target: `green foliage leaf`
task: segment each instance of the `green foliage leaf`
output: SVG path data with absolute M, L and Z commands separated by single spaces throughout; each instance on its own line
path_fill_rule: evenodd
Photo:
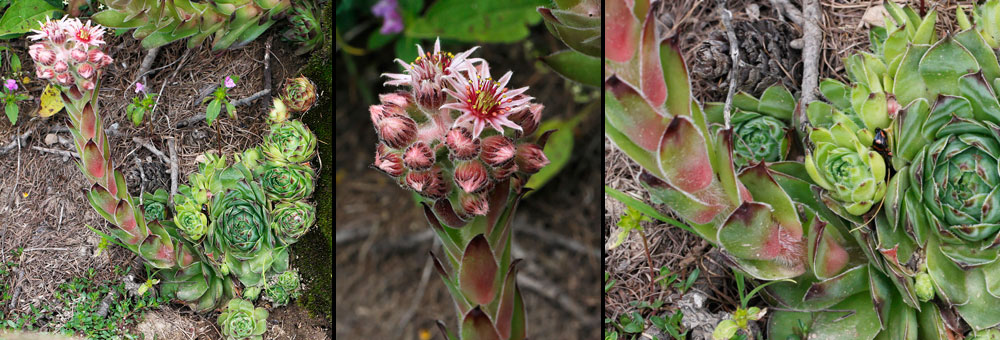
M 632 207 L 627 207 L 626 214 L 622 216 L 617 225 L 620 229 L 616 231 L 617 235 L 616 241 L 608 249 L 614 249 L 621 245 L 628 236 L 634 230 L 642 231 L 641 222 L 648 222 L 652 221 L 648 216 L 644 216 L 640 211 Z
M 550 0 L 490 0 L 478 1 L 458 0 L 441 0 L 436 2 L 427 9 L 425 16 L 406 23 L 406 36 L 413 38 L 426 38 L 431 39 L 437 37 L 467 41 L 490 42 L 514 42 L 525 38 L 529 32 L 527 26 L 536 24 L 542 19 L 536 12 L 536 7 L 550 4 Z
M 550 163 L 529 178 L 526 187 L 536 190 L 540 188 L 557 175 L 566 165 L 571 157 L 574 146 L 573 128 L 579 123 L 581 119 L 586 113 L 574 117 L 567 121 L 559 119 L 550 119 L 542 122 L 537 130 L 541 132 L 555 129 L 556 131 L 551 134 L 543 150 Z
M 221 108 L 221 101 L 217 100 L 212 100 L 209 104 L 207 108 L 206 115 L 207 124 L 211 127 L 212 122 L 217 118 L 220 112 Z
M 16 104 L 12 102 L 8 102 L 5 106 L 5 112 L 12 125 L 16 124 L 16 123 L 18 116 L 18 112 L 19 112 L 17 104 Z
M 45 17 L 54 18 L 63 16 L 63 5 L 61 1 L 55 0 L 13 0 L 10 7 L 6 10 L 0 20 L 0 39 L 10 39 L 18 37 L 29 31 L 40 27 L 39 21 L 45 21 Z
M 600 86 L 602 82 L 601 68 L 601 60 L 572 50 L 562 50 L 539 59 L 554 71 L 569 80 L 593 86 Z
M 418 53 L 416 45 L 419 41 L 416 39 L 408 37 L 404 37 L 396 41 L 395 48 L 395 53 L 396 57 L 407 62 L 411 62 L 416 59 Z

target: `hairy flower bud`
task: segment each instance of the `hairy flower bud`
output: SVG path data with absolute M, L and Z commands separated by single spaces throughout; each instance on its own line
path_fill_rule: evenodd
M 493 135 L 482 140 L 482 151 L 480 158 L 492 167 L 500 167 L 511 161 L 515 155 L 515 146 L 510 139 L 501 135 Z
M 890 119 L 895 119 L 896 116 L 901 107 L 899 103 L 894 96 L 889 96 L 887 99 L 887 114 Z
M 70 56 L 75 62 L 80 63 L 84 62 L 88 59 L 87 52 L 80 49 L 73 49 L 71 50 L 70 51 Z
M 99 50 L 100 49 L 94 49 L 89 51 L 88 52 L 88 61 L 91 63 L 97 64 L 103 61 L 104 53 Z
M 431 169 L 424 171 L 412 171 L 407 174 L 405 178 L 405 182 L 408 187 L 425 197 L 436 199 L 442 198 L 448 194 L 451 189 L 444 177 L 443 171 L 440 167 L 436 166 Z
M 417 141 L 408 147 L 403 154 L 404 166 L 413 170 L 424 170 L 432 166 L 435 161 L 435 155 L 433 150 L 424 141 Z
M 516 162 L 510 162 L 498 167 L 494 167 L 492 173 L 493 178 L 499 181 L 508 177 L 518 171 L 518 167 Z
M 413 90 L 416 101 L 420 107 L 426 111 L 437 111 L 445 102 L 447 98 L 447 94 L 443 90 L 440 83 L 435 83 L 428 81 L 424 81 L 414 85 L 414 89 Z
M 433 179 L 431 171 L 410 171 L 405 177 L 405 184 L 411 189 L 419 193 L 423 193 L 423 192 L 431 187 Z
M 77 73 L 80 77 L 85 78 L 89 78 L 93 75 L 94 71 L 94 67 L 91 64 L 87 63 L 81 63 L 77 68 Z
M 96 84 L 92 81 L 91 80 L 87 80 L 82 83 L 82 88 L 87 91 L 91 91 L 95 89 L 96 88 Z
M 408 117 L 397 115 L 386 115 L 382 110 L 377 110 L 373 107 L 371 112 L 375 125 L 376 130 L 381 140 L 391 147 L 397 149 L 404 148 L 415 140 L 417 135 L 417 127 L 415 121 Z M 379 111 L 382 113 L 375 113 Z
M 437 199 L 444 198 L 450 191 L 449 181 L 445 181 L 443 170 L 439 167 L 435 166 L 431 171 L 432 175 L 431 186 L 423 193 L 427 198 Z
M 404 172 L 403 162 L 401 155 L 388 149 L 384 144 L 379 143 L 377 146 L 376 151 L 374 166 L 380 170 L 393 177 L 400 177 Z
M 460 160 L 466 160 L 474 158 L 479 155 L 480 147 L 480 139 L 472 137 L 471 132 L 462 127 L 454 127 L 445 135 L 445 143 L 450 151 L 450 154 L 453 159 Z
M 490 183 L 489 174 L 486 167 L 479 160 L 471 160 L 458 163 L 455 168 L 454 173 L 454 178 L 457 185 L 466 192 L 471 193 L 480 192 L 487 188 Z
M 459 195 L 460 204 L 465 215 L 470 216 L 485 216 L 489 210 L 488 200 L 485 193 L 473 194 L 463 193 Z
M 29 55 L 35 60 L 39 63 L 46 66 L 51 66 L 55 61 L 56 57 L 55 53 L 50 50 L 45 48 L 40 44 L 34 44 L 29 51 Z M 37 46 L 40 48 L 33 48 Z
M 67 64 L 64 61 L 60 60 L 55 63 L 54 67 L 54 71 L 57 73 L 61 73 L 65 72 L 68 68 Z
M 531 104 L 530 106 L 510 115 L 509 119 L 517 125 L 521 126 L 522 130 L 523 136 L 531 135 L 535 131 L 536 131 L 540 123 L 541 116 L 541 112 L 544 106 L 541 104 Z
M 40 79 L 50 79 L 54 77 L 55 75 L 54 71 L 50 68 L 36 68 L 36 76 Z
M 520 171 L 530 174 L 533 174 L 537 172 L 549 162 L 541 147 L 532 143 L 525 143 L 518 146 L 515 159 Z
M 100 67 L 104 67 L 112 63 L 113 59 L 109 56 L 108 55 L 104 55 L 101 60 Z
M 401 108 L 406 108 L 409 104 L 409 98 L 405 94 L 395 93 L 388 93 L 379 95 L 380 102 L 384 105 L 394 105 Z
M 63 72 L 65 73 L 60 73 L 56 76 L 56 80 L 61 84 L 67 86 L 71 84 L 72 84 L 73 80 L 72 76 L 71 76 L 67 73 Z

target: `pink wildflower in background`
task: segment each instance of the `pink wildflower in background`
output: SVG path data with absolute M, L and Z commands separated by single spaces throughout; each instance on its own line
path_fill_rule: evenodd
M 145 88 L 143 83 L 137 82 L 135 87 L 135 93 L 143 92 Z
M 18 86 L 15 80 L 11 79 L 7 79 L 5 82 L 4 86 L 10 91 L 14 91 L 18 89 Z
M 236 86 L 235 83 L 230 76 L 226 76 L 224 84 L 226 88 L 231 89 L 235 87 Z
M 372 11 L 375 16 L 383 18 L 383 25 L 380 31 L 383 34 L 393 34 L 401 32 L 403 29 L 403 21 L 399 12 L 397 0 L 382 0 L 372 7 Z

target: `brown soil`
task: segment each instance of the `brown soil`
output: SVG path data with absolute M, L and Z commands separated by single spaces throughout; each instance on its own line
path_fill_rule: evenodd
M 379 73 L 393 71 L 391 47 L 362 57 L 351 57 L 349 62 L 339 53 L 336 64 L 338 76 L 337 98 L 348 98 L 336 102 L 337 213 L 336 292 L 337 337 L 348 339 L 418 339 L 422 331 L 429 331 L 433 338 L 441 338 L 434 322 L 440 318 L 453 332 L 457 326 L 454 304 L 440 280 L 429 266 L 427 251 L 434 249 L 431 238 L 415 238 L 429 229 L 424 218 L 407 193 L 383 174 L 370 168 L 376 142 L 367 109 L 384 90 Z M 534 339 L 593 339 L 599 328 L 600 237 L 597 232 L 602 150 L 597 137 L 602 133 L 599 112 L 593 110 L 574 131 L 576 137 L 572 158 L 559 176 L 523 201 L 514 220 L 516 248 L 526 263 L 518 275 L 541 282 L 544 289 L 523 288 L 529 319 L 529 336 Z M 546 106 L 542 117 L 568 117 L 581 112 L 586 105 L 574 103 L 566 81 L 533 61 L 537 51 L 553 51 L 565 48 L 540 25 L 532 30 L 529 49 L 525 44 L 485 44 L 475 54 L 487 60 L 498 75 L 510 68 L 514 73 L 510 84 L 531 87 L 528 93 Z M 471 43 L 445 47 L 466 50 Z M 430 277 L 422 288 L 420 283 L 425 271 Z M 357 70 L 349 73 L 347 63 Z
M 134 137 L 145 139 L 158 150 L 168 154 L 167 139 L 177 139 L 178 182 L 184 185 L 188 174 L 196 170 L 195 158 L 203 152 L 216 149 L 220 140 L 225 154 L 232 154 L 259 143 L 266 128 L 265 117 L 269 103 L 260 98 L 250 105 L 240 107 L 237 119 L 220 116 L 216 127 L 208 128 L 203 120 L 185 128 L 175 128 L 177 122 L 196 115 L 204 116 L 204 107 L 197 95 L 199 90 L 218 83 L 227 75 L 240 75 L 238 86 L 229 92 L 232 99 L 244 98 L 264 88 L 262 62 L 268 37 L 279 34 L 272 30 L 243 49 L 213 53 L 207 47 L 188 51 L 182 42 L 163 47 L 152 68 L 157 69 L 145 83 L 148 91 L 161 94 L 155 112 L 137 129 L 125 117 L 125 108 L 135 94 L 131 83 L 146 52 L 129 34 L 108 38 L 108 52 L 116 61 L 106 69 L 100 93 L 100 108 L 105 126 L 118 131 L 110 137 L 115 163 L 126 176 L 130 191 L 135 197 L 143 190 L 151 192 L 159 188 L 170 189 L 169 165 L 135 142 Z M 72 140 L 65 128 L 67 119 L 63 112 L 47 119 L 29 115 L 37 106 L 37 101 L 22 103 L 19 124 L 0 123 L 0 144 L 6 145 L 24 132 L 31 135 L 24 143 L 0 155 L 0 194 L 0 240 L 0 261 L 18 263 L 20 271 L 1 279 L 12 288 L 16 302 L 0 305 L 0 313 L 24 312 L 47 301 L 58 284 L 85 273 L 89 267 L 97 270 L 95 281 L 114 279 L 113 267 L 132 265 L 136 256 L 119 246 L 110 246 L 101 256 L 93 257 L 99 238 L 85 224 L 107 232 L 111 227 L 90 206 L 82 192 L 87 182 L 69 157 L 32 149 L 36 147 L 75 152 L 71 142 L 57 142 L 48 146 L 44 141 L 47 134 L 53 133 L 64 141 Z M 176 338 L 220 339 L 214 316 L 195 314 L 178 305 L 170 305 L 147 315 L 151 321 L 159 317 L 190 326 L 180 328 L 185 335 Z M 332 332 L 327 322 L 310 318 L 296 305 L 272 310 L 274 328 L 292 323 L 286 315 L 294 315 L 295 322 L 310 325 L 306 327 L 286 327 L 284 333 L 273 338 L 314 339 L 329 338 Z M 272 91 L 278 89 L 283 79 L 294 76 L 306 59 L 289 54 L 294 48 L 274 37 L 271 57 Z M 25 70 L 33 71 L 24 39 L 11 41 L 23 61 Z M 25 86 L 35 98 L 40 97 L 44 84 L 36 80 Z M 144 281 L 145 271 L 133 265 L 133 274 Z M 24 248 L 22 256 L 13 257 L 12 250 Z M 168 329 L 158 337 L 172 339 Z M 47 325 L 41 330 L 53 330 L 59 325 Z

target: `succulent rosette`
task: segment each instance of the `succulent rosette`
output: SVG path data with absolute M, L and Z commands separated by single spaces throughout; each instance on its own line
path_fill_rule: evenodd
M 297 120 L 292 121 L 288 121 L 272 125 L 269 133 L 264 139 L 262 150 L 269 160 L 276 162 L 291 163 L 301 163 L 306 162 L 314 157 L 317 140 L 314 134 L 310 131 L 306 125 Z
M 288 109 L 294 112 L 306 112 L 311 108 L 317 99 L 316 87 L 306 76 L 300 76 L 299 77 L 287 79 L 282 90 L 281 98 L 284 102 Z
M 285 40 L 299 44 L 300 46 L 295 52 L 296 55 L 301 55 L 313 50 L 322 43 L 324 38 L 322 33 L 321 26 L 314 13 L 315 11 L 311 1 L 307 0 L 293 1 L 292 9 L 288 16 L 289 26 L 281 35 Z
M 223 275 L 205 257 L 200 250 L 179 241 L 176 262 L 177 268 L 159 271 L 163 279 L 159 290 L 165 296 L 172 297 L 184 302 L 194 310 L 200 312 L 208 312 L 224 306 L 229 300 L 233 298 L 237 288 L 231 277 Z
M 153 194 L 144 192 L 142 195 L 144 214 L 146 221 L 158 220 L 162 221 L 167 220 L 169 213 L 167 206 L 169 202 L 169 198 L 165 190 L 161 189 L 157 189 Z
M 209 225 L 207 217 L 201 212 L 201 206 L 197 205 L 192 201 L 189 200 L 184 203 L 175 206 L 176 214 L 173 221 L 176 226 L 188 240 L 196 243 L 200 242 L 203 236 L 207 233 Z
M 734 143 L 733 156 L 734 163 L 739 170 L 756 163 L 783 161 L 788 155 L 794 134 L 793 130 L 788 127 L 795 107 L 796 100 L 790 92 L 782 86 L 771 86 L 765 90 L 759 99 L 745 92 L 740 92 L 735 95 L 732 102 L 734 109 L 731 119 Z M 716 130 L 724 124 L 724 103 L 707 103 L 705 109 L 706 118 Z
M 293 270 L 289 270 L 271 277 L 265 287 L 265 299 L 270 300 L 275 307 L 280 306 L 287 305 L 291 300 L 296 298 L 301 294 L 300 289 L 300 277 L 297 271 Z
M 275 235 L 275 237 L 285 245 L 290 245 L 298 241 L 298 239 L 304 235 L 315 222 L 315 207 L 312 205 L 303 201 L 297 201 L 293 202 L 284 202 L 276 204 L 271 212 L 271 228 Z
M 246 286 L 259 286 L 263 284 L 266 271 L 271 270 L 280 272 L 287 268 L 287 250 L 275 248 L 275 241 L 270 226 L 270 218 L 265 208 L 267 203 L 262 190 L 258 184 L 239 181 L 224 193 L 214 198 L 210 210 L 212 217 L 208 243 L 205 248 L 212 260 L 222 264 L 222 273 L 232 273 Z
M 239 299 L 232 299 L 218 318 L 218 323 L 221 327 L 221 333 L 226 337 L 225 340 L 241 340 L 246 339 L 255 340 L 259 340 L 263 339 L 262 334 L 266 333 L 267 327 L 266 320 L 269 314 L 265 308 L 255 307 L 250 301 Z
M 313 182 L 314 170 L 310 167 L 293 164 L 283 164 L 271 162 L 267 162 L 257 170 L 261 173 L 258 177 L 263 186 L 264 191 L 268 199 L 274 201 L 296 201 L 304 199 L 311 195 L 315 186 Z

